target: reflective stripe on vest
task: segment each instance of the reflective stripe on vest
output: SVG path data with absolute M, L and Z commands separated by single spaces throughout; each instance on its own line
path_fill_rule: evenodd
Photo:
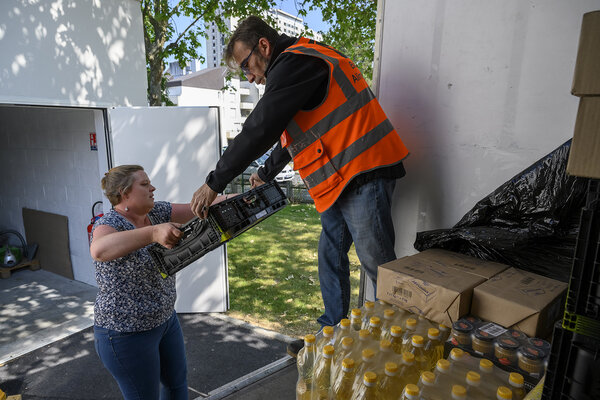
M 287 148 L 294 161 L 294 169 L 298 170 L 308 189 L 318 211 L 322 212 L 331 206 L 351 179 L 361 173 L 381 167 L 399 163 L 408 155 L 408 151 L 402 142 L 360 73 L 351 61 L 334 49 L 305 38 L 300 38 L 296 43 L 284 51 L 317 57 L 325 61 L 330 71 L 328 91 L 322 104 L 310 111 L 299 111 L 289 123 L 281 139 L 283 146 Z

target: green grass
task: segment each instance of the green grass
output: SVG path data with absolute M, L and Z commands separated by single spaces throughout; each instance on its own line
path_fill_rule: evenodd
M 317 254 L 320 225 L 319 215 L 312 204 L 291 204 L 243 234 L 229 242 L 227 247 L 229 270 L 230 315 L 250 322 L 256 325 L 296 337 L 316 331 L 319 327 L 316 320 L 323 312 L 317 269 Z M 351 307 L 357 304 L 359 278 L 359 262 L 353 247 L 350 252 L 352 296 Z

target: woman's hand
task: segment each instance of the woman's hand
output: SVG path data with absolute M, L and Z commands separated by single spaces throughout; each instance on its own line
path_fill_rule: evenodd
M 160 244 L 169 249 L 173 248 L 180 240 L 184 233 L 180 230 L 181 224 L 172 222 L 167 222 L 169 223 L 165 223 L 153 226 L 152 241 Z

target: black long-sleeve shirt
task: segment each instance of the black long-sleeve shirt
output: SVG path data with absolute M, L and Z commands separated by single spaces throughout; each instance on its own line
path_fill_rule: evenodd
M 246 120 L 241 131 L 227 148 L 218 162 L 214 171 L 210 172 L 206 179 L 207 185 L 216 192 L 222 192 L 228 183 L 243 172 L 250 163 L 262 155 L 276 143 L 288 124 L 299 110 L 312 110 L 322 103 L 327 93 L 329 74 L 329 69 L 324 61 L 315 57 L 290 53 L 281 53 L 288 47 L 294 44 L 297 39 L 281 34 L 275 45 L 272 56 L 265 72 L 266 86 L 264 94 Z M 263 167 L 258 170 L 259 177 L 266 182 L 273 179 L 292 158 L 279 142 Z M 394 166 L 382 168 L 361 175 L 351 181 L 354 184 L 362 182 L 378 177 L 400 178 L 405 174 L 402 162 Z

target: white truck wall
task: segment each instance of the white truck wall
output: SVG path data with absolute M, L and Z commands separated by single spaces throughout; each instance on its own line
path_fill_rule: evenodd
M 96 286 L 92 261 L 89 251 L 86 227 L 91 221 L 93 202 L 103 199 L 98 166 L 98 151 L 91 151 L 89 133 L 95 131 L 93 110 L 86 109 L 0 106 L 0 176 L 0 230 L 9 229 L 17 230 L 25 237 L 22 214 L 23 207 L 67 216 L 71 262 L 75 279 Z M 98 207 L 95 212 L 101 212 L 102 208 Z M 104 135 L 104 131 L 97 134 Z
M 112 106 L 147 105 L 146 94 L 147 85 L 141 12 L 138 0 L 53 1 L 23 0 L 1 0 L 0 5 L 0 95 L 0 103 L 84 106 Z
M 380 42 L 379 79 L 376 83 L 380 102 L 411 152 L 405 163 L 407 176 L 399 181 L 395 194 L 396 249 L 398 257 L 415 253 L 414 244 L 416 232 L 453 226 L 478 201 L 518 173 L 572 137 L 578 99 L 570 93 L 582 17 L 585 12 L 600 8 L 597 0 L 564 1 L 560 0 L 496 0 L 492 1 L 458 0 L 417 1 L 413 0 L 380 0 L 379 5 L 384 7 Z M 414 127 L 406 127 L 407 118 Z

